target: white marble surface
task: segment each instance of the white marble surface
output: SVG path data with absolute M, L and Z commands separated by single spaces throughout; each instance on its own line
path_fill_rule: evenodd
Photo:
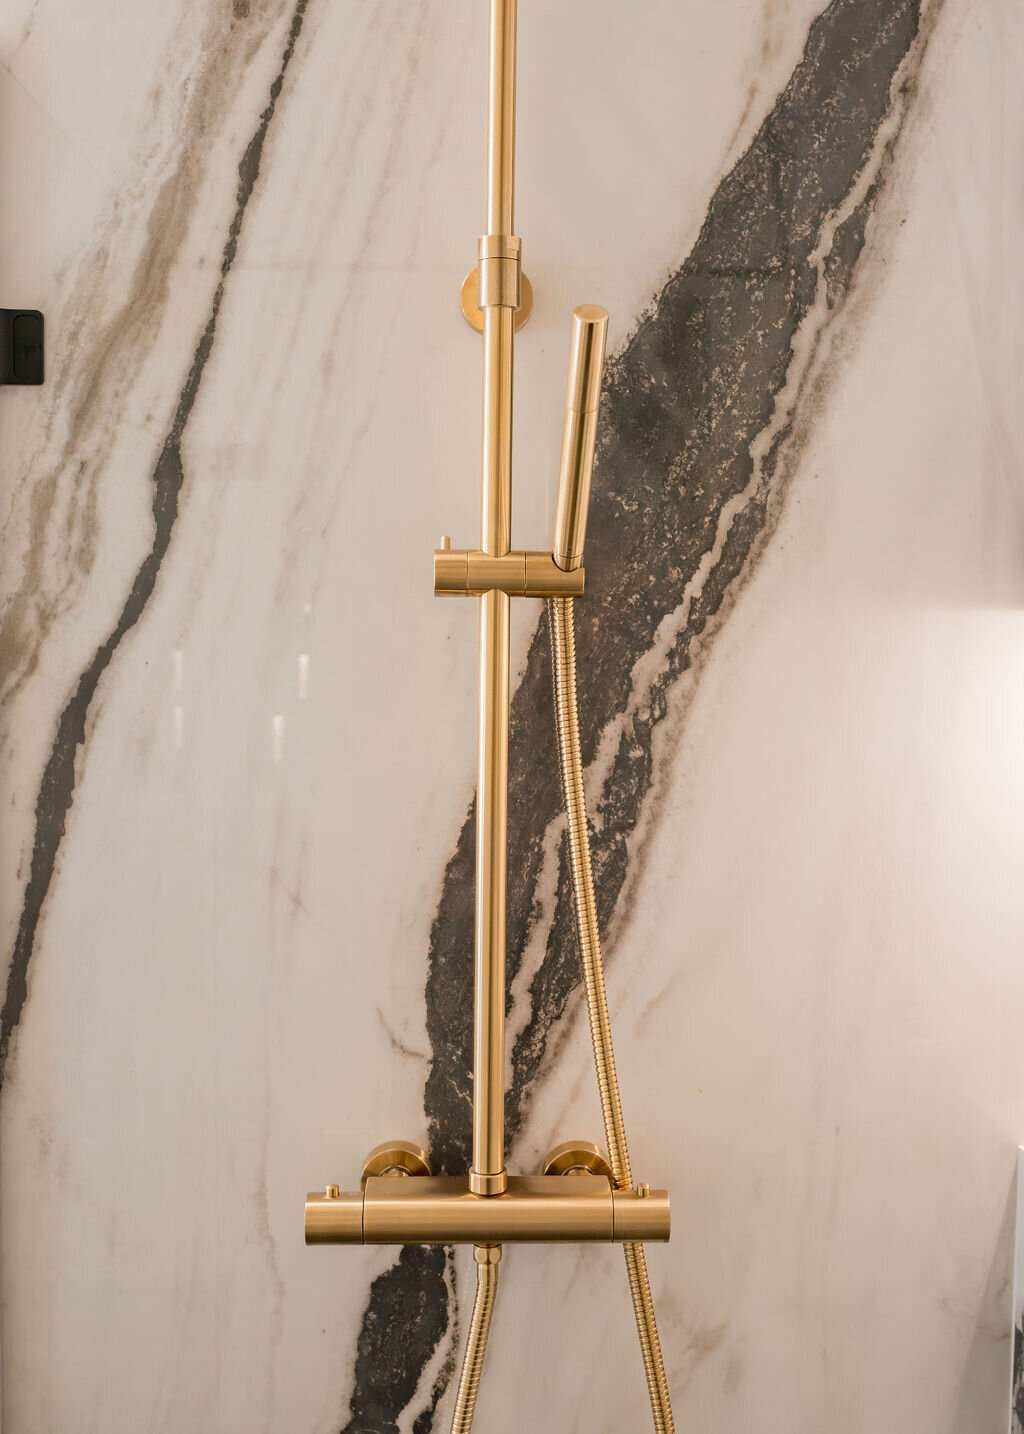
M 153 597 L 100 680 L 5 1077 L 2 1107 L 3 1420 L 6 1434 L 264 1429 L 325 1434 L 344 1425 L 367 1286 L 390 1252 L 302 1248 L 301 1195 L 326 1179 L 353 1180 L 365 1149 L 393 1131 L 424 1135 L 424 958 L 443 873 L 473 791 L 474 611 L 429 597 L 429 553 L 442 530 L 467 541 L 477 522 L 479 349 L 455 309 L 482 217 L 485 5 L 310 2 L 247 209 L 201 388 L 184 434 L 181 509 Z M 1024 482 L 1020 440 L 1023 26 L 1013 0 L 946 0 L 849 304 L 820 359 L 826 375 L 777 528 L 695 682 L 675 689 L 629 895 L 615 917 L 610 982 L 636 1170 L 673 1189 L 675 1237 L 650 1255 L 680 1429 L 984 1434 L 1005 1428 L 1005 1339 L 988 1297 L 1024 1113 Z M 284 5 L 23 0 L 0 13 L 1 299 L 47 313 L 48 385 L 0 393 L 5 667 L 2 918 L 10 950 L 27 880 L 37 793 L 60 710 L 117 617 L 151 538 L 150 479 L 213 299 L 244 153 L 279 69 L 291 13 Z M 617 345 L 693 244 L 718 181 L 743 151 L 800 58 L 816 3 L 526 5 L 522 4 L 518 229 L 539 302 L 518 355 L 516 534 L 529 547 L 550 531 L 569 309 L 583 299 L 607 304 Z M 615 1251 L 509 1252 L 478 1427 L 642 1428 L 644 1395 L 623 1274 Z M 571 1036 L 545 1071 L 513 1159 L 525 1167 L 556 1138 L 598 1130 L 585 1030 L 574 1004 Z M 536 618 L 522 606 L 515 628 L 520 659 Z M 375 580 L 383 542 L 396 568 L 386 592 Z M 411 1430 L 430 1379 L 398 1426 Z

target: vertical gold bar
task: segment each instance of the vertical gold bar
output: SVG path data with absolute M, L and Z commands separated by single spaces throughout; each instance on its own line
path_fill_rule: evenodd
M 511 549 L 511 486 L 514 308 L 493 306 L 483 309 L 484 325 L 483 339 L 484 347 L 481 549 L 492 556 L 502 556 Z
M 479 751 L 477 801 L 475 923 L 475 1004 L 472 1168 L 469 1175 L 470 1189 L 482 1195 L 500 1194 L 508 1186 L 504 1158 L 504 1034 L 505 1012 L 509 653 L 510 598 L 503 592 L 487 592 L 481 599 L 480 632 Z M 492 302 L 483 308 L 484 330 L 481 550 L 500 557 L 510 550 L 514 307 Z M 515 91 L 516 0 L 491 0 L 489 95 L 487 234 L 512 236 Z
M 491 0 L 490 25 L 488 142 L 488 184 L 487 233 L 513 235 L 514 193 L 516 47 L 517 0 Z
M 507 1185 L 504 1158 L 504 1051 L 506 922 L 509 623 L 510 597 L 504 592 L 492 591 L 481 597 L 480 644 L 479 759 L 477 800 L 473 1156 L 470 1185 L 477 1194 L 499 1194 Z

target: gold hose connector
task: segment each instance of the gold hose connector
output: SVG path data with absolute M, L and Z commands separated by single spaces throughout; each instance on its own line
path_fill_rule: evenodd
M 467 1345 L 461 1371 L 450 1434 L 470 1434 L 498 1283 L 498 1266 L 502 1255 L 501 1246 L 479 1246 L 474 1249 L 477 1266 L 477 1280 Z
M 563 793 L 567 814 L 571 865 L 576 904 L 578 934 L 603 1119 L 615 1189 L 632 1189 L 632 1175 L 615 1064 L 597 915 L 580 750 L 573 597 L 548 599 L 556 721 Z M 674 1424 L 643 1244 L 626 1244 L 623 1248 L 655 1429 L 660 1434 L 674 1434 Z

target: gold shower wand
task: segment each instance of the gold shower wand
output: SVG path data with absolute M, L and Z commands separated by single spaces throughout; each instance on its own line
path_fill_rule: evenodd
M 571 572 L 581 568 L 589 505 L 599 406 L 609 315 L 605 309 L 595 305 L 582 305 L 574 310 L 560 465 L 553 559 L 560 569 Z

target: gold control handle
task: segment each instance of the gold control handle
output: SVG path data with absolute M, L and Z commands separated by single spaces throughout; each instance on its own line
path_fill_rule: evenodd
M 609 315 L 605 308 L 595 305 L 581 305 L 574 310 L 561 454 L 553 558 L 559 568 L 572 572 L 582 564 L 591 485 L 591 480 Z

